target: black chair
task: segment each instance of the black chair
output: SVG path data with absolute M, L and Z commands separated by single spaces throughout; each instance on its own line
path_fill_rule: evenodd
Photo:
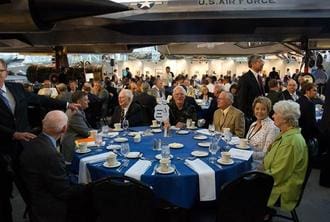
M 92 189 L 93 207 L 96 217 L 97 222 L 119 221 L 123 222 L 140 221 L 150 222 L 154 220 L 155 196 L 152 188 L 134 179 L 124 176 L 121 177 L 108 177 L 94 183 Z
M 224 185 L 218 196 L 217 201 L 217 222 L 256 222 L 263 221 L 265 214 L 266 214 L 267 204 L 274 182 L 273 177 L 267 174 L 261 172 L 254 171 L 245 173 L 241 176 L 228 184 Z
M 307 168 L 304 180 L 302 186 L 299 198 L 297 203 L 294 209 L 290 212 L 291 216 L 291 217 L 279 214 L 276 214 L 272 216 L 274 217 L 278 217 L 289 220 L 296 222 L 299 222 L 299 220 L 298 216 L 296 212 L 296 208 L 299 206 L 303 196 L 304 191 L 310 175 L 311 173 L 312 168 L 311 163 L 311 158 L 310 160 L 312 150 L 309 147 L 308 152 L 308 161 Z

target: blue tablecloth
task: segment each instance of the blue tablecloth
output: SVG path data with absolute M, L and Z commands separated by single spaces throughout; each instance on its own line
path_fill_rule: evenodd
M 151 176 L 155 164 L 158 164 L 158 161 L 153 161 L 152 165 L 141 178 L 142 182 L 152 186 L 157 196 L 183 208 L 189 208 L 199 201 L 199 189 L 198 174 L 186 166 L 181 158 L 185 158 L 190 157 L 193 150 L 203 150 L 207 151 L 209 149 L 200 147 L 196 144 L 201 141 L 193 139 L 194 132 L 192 131 L 187 135 L 178 135 L 173 132 L 172 137 L 164 138 L 162 133 L 155 134 L 154 136 L 150 136 L 142 137 L 141 143 L 134 143 L 132 138 L 128 138 L 131 151 L 138 151 L 142 152 L 144 157 L 152 159 L 161 151 L 153 151 L 153 141 L 160 138 L 163 142 L 170 143 L 175 142 L 184 144 L 184 148 L 178 149 L 171 149 L 171 153 L 175 157 L 171 160 L 181 174 L 181 175 L 174 174 L 164 175 L 156 174 Z M 231 165 L 225 166 L 221 169 L 212 164 L 209 164 L 215 171 L 217 193 L 219 192 L 222 185 L 236 178 L 244 172 L 251 169 L 251 157 L 249 161 L 235 160 L 235 163 Z M 96 180 L 111 175 L 122 175 L 138 160 L 134 159 L 131 159 L 127 168 L 118 173 L 115 169 L 110 169 L 102 166 L 103 162 L 87 164 L 92 180 Z M 72 163 L 72 168 L 73 172 L 78 173 L 79 165 L 79 160 L 84 157 L 109 151 L 105 147 L 95 148 L 90 153 L 84 154 L 75 154 Z M 134 130 L 145 130 L 147 127 L 135 127 Z M 221 140 L 220 144 L 221 148 L 225 146 L 225 142 Z M 208 163 L 208 157 L 205 157 L 200 159 Z M 105 138 L 107 145 L 111 139 Z M 121 156 L 117 159 L 121 162 Z M 216 156 L 220 156 L 218 152 Z

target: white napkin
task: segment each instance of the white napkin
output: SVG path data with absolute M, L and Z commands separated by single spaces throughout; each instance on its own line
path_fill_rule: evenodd
M 195 132 L 202 134 L 209 136 L 211 136 L 211 134 L 208 129 L 200 129 Z
M 142 154 L 139 152 L 130 152 L 128 153 L 127 153 L 126 157 L 129 158 L 137 158 Z
M 103 136 L 112 138 L 117 136 L 120 134 L 117 132 L 110 132 L 106 134 Z
M 235 136 L 234 136 L 230 139 L 232 140 L 228 142 L 229 144 L 234 145 L 238 145 L 240 142 L 240 138 Z
M 253 151 L 245 150 L 238 149 L 234 148 L 233 148 L 229 150 L 229 154 L 230 153 L 232 158 L 234 158 L 244 160 L 249 160 L 249 159 L 253 153 Z
M 109 155 L 110 152 L 106 152 L 101 154 L 89 156 L 84 158 L 80 159 L 79 166 L 78 183 L 82 183 L 86 184 L 90 182 L 91 182 L 90 174 L 88 169 L 87 167 L 87 163 L 91 163 L 98 162 L 104 160 L 106 160 Z
M 199 159 L 194 159 L 196 160 L 185 160 L 185 164 L 199 175 L 199 182 L 200 200 L 203 201 L 208 201 L 215 200 L 216 198 L 216 191 L 215 174 L 214 170 L 204 162 Z
M 151 165 L 151 161 L 145 160 L 138 160 L 137 162 L 126 171 L 125 176 L 126 176 L 139 180 L 141 180 L 141 175 L 145 173 Z

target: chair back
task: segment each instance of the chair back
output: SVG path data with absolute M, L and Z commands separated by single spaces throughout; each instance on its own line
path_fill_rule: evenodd
M 261 172 L 254 171 L 245 173 L 241 176 L 233 181 L 223 186 L 222 190 L 221 190 L 217 199 L 217 222 L 252 222 L 263 221 L 266 210 L 267 204 L 274 182 L 273 177 L 267 174 Z
M 108 177 L 94 183 L 92 195 L 93 197 L 93 207 L 97 218 L 97 222 L 119 221 L 123 222 L 140 221 L 153 221 L 154 203 L 154 193 L 151 188 L 136 180 L 125 176 L 119 177 Z

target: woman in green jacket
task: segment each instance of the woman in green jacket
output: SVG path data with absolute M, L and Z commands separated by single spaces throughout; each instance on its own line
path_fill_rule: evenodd
M 285 211 L 290 211 L 294 209 L 298 201 L 307 169 L 308 155 L 307 147 L 305 141 L 300 132 L 300 128 L 298 128 L 298 120 L 300 116 L 300 108 L 298 103 L 287 100 L 285 101 L 280 101 L 274 105 L 274 124 L 280 129 L 280 133 L 275 140 L 270 146 L 268 151 L 264 159 L 264 168 L 265 172 L 273 176 L 274 180 L 274 184 L 268 203 L 268 207 L 273 207 L 275 203 L 280 205 L 281 209 Z

